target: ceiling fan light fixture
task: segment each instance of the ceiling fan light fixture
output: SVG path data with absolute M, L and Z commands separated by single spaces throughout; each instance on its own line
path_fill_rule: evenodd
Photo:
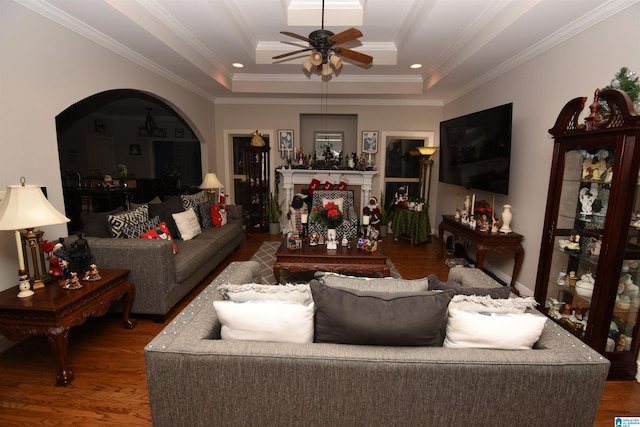
M 322 69 L 321 73 L 324 77 L 325 76 L 331 75 L 332 71 L 331 67 L 330 67 L 329 63 L 325 63 L 323 64 L 322 65 Z
M 311 61 L 310 58 L 309 58 L 304 61 L 303 62 L 302 64 L 304 68 L 307 72 L 311 72 L 313 66 L 314 66 Z
M 330 62 L 333 67 L 337 70 L 341 68 L 343 62 L 343 58 L 335 54 L 333 54 L 330 58 Z
M 323 58 L 321 53 L 317 51 L 313 51 L 310 56 L 310 61 L 313 65 L 318 66 L 322 64 L 323 62 Z

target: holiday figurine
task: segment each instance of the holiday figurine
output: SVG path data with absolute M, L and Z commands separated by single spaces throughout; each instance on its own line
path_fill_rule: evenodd
M 102 278 L 98 271 L 96 264 L 91 264 L 90 266 L 90 270 L 85 273 L 85 275 L 84 280 L 89 281 L 96 281 L 101 279 Z
M 408 197 L 407 190 L 404 186 L 400 186 L 402 187 L 399 187 L 395 194 L 395 205 L 399 208 L 403 209 L 407 208 L 408 204 Z
M 377 197 L 372 196 L 369 201 L 368 205 L 363 208 L 363 216 L 369 216 L 369 221 L 368 225 L 377 231 L 379 236 L 381 220 L 381 210 L 380 210 Z

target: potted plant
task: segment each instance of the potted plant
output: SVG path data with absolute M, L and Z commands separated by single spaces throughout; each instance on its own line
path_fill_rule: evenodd
M 387 237 L 388 233 L 388 225 L 391 219 L 392 210 L 387 208 L 385 198 L 384 192 L 381 192 L 380 197 L 380 201 L 379 205 L 381 222 L 380 220 L 380 233 L 381 237 Z
M 267 205 L 267 213 L 269 224 L 269 230 L 271 234 L 280 234 L 280 218 L 282 214 L 281 205 L 279 201 L 278 193 L 270 193 Z

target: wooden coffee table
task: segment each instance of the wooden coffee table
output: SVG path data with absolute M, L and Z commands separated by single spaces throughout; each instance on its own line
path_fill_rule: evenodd
M 339 273 L 353 273 L 363 275 L 370 275 L 381 272 L 384 276 L 390 276 L 390 268 L 387 264 L 388 257 L 381 246 L 374 252 L 368 252 L 357 249 L 355 240 L 351 242 L 351 248 L 339 246 L 334 250 L 328 250 L 325 245 L 309 246 L 306 242 L 301 249 L 288 249 L 285 238 L 276 253 L 276 260 L 273 268 L 275 279 L 279 283 L 281 270 L 287 270 L 291 272 L 325 271 Z
M 12 340 L 18 340 L 24 337 L 34 335 L 46 335 L 60 366 L 56 379 L 56 385 L 65 386 L 73 381 L 74 375 L 67 363 L 67 352 L 70 327 L 81 325 L 90 315 L 95 317 L 104 315 L 112 302 L 123 298 L 124 306 L 123 328 L 130 329 L 136 327 L 136 320 L 130 318 L 130 311 L 135 292 L 134 286 L 127 280 L 129 270 L 116 270 L 100 269 L 101 280 L 91 282 L 82 280 L 83 287 L 76 290 L 63 289 L 54 282 L 48 284 L 42 289 L 36 289 L 34 295 L 24 298 L 18 298 L 18 285 L 0 293 L 0 333 Z

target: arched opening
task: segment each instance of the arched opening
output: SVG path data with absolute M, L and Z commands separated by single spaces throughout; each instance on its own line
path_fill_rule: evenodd
M 83 213 L 108 211 L 132 203 L 145 203 L 157 196 L 163 198 L 168 195 L 192 192 L 200 184 L 202 177 L 201 145 L 195 133 L 184 118 L 167 103 L 154 95 L 132 89 L 119 89 L 102 92 L 86 98 L 70 106 L 56 117 L 58 147 L 66 214 L 70 219 L 69 232 L 79 231 L 83 228 L 81 217 Z

